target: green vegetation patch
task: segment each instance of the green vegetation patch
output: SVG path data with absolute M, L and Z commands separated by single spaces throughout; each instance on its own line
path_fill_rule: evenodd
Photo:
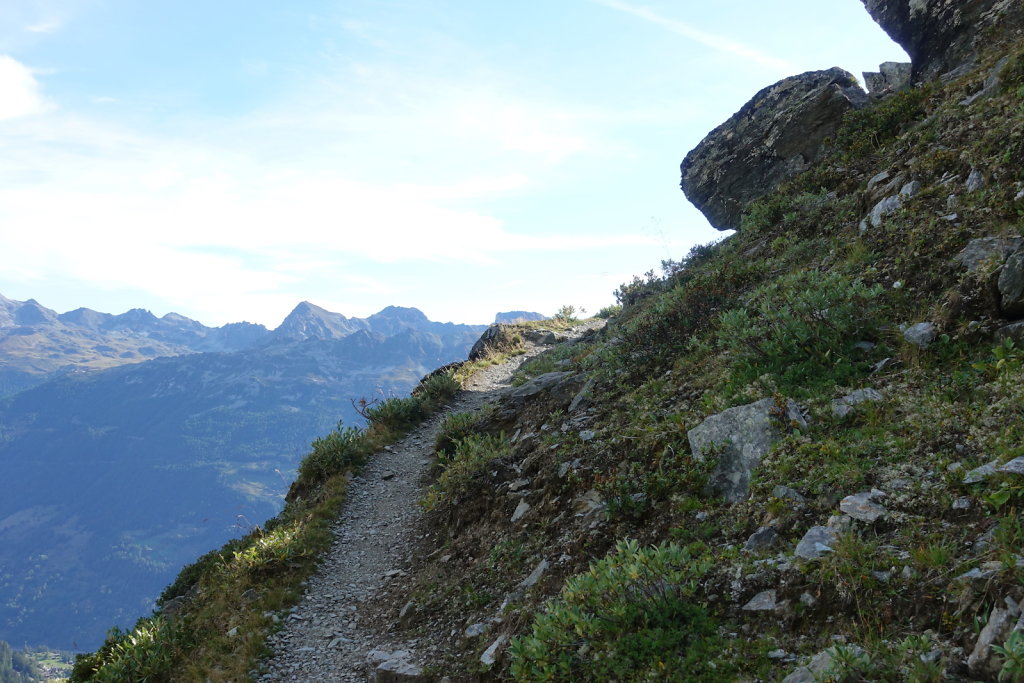
M 558 598 L 549 602 L 535 618 L 531 633 L 515 640 L 511 647 L 511 674 L 519 681 L 557 681 L 602 680 L 635 681 L 664 680 L 717 681 L 729 679 L 732 672 L 710 662 L 721 648 L 715 623 L 704 608 L 693 600 L 700 579 L 712 566 L 702 558 L 700 548 L 684 548 L 674 544 L 643 548 L 634 540 L 620 541 L 611 555 L 592 564 L 589 571 L 568 579 Z
M 493 460 L 511 456 L 511 448 L 507 438 L 503 435 L 482 435 L 470 434 L 454 441 L 453 452 L 442 451 L 438 453 L 438 462 L 441 472 L 437 480 L 428 490 L 422 502 L 425 509 L 432 510 L 441 505 L 454 503 L 457 499 L 473 490 L 472 484 Z

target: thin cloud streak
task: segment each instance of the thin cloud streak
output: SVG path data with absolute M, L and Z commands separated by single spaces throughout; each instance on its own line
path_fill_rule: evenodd
M 675 33 L 719 52 L 749 60 L 767 68 L 789 72 L 797 70 L 796 66 L 789 61 L 771 56 L 751 47 L 723 36 L 705 32 L 686 23 L 661 16 L 649 8 L 630 4 L 619 0 L 591 0 L 593 3 L 635 16 L 644 20 L 661 26 Z

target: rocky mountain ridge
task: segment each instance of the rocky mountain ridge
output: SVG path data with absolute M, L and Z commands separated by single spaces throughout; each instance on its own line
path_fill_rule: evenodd
M 60 314 L 32 299 L 22 302 L 0 296 L 0 398 L 28 388 L 63 373 L 95 370 L 162 357 L 193 353 L 241 351 L 271 344 L 313 339 L 339 339 L 359 331 L 391 336 L 403 329 L 447 335 L 477 327 L 429 321 L 418 309 L 390 306 L 364 319 L 347 317 L 304 301 L 298 304 L 276 329 L 270 331 L 262 325 L 245 322 L 230 323 L 219 327 L 209 327 L 172 311 L 159 319 L 148 310 L 136 308 L 117 315 L 81 308 Z

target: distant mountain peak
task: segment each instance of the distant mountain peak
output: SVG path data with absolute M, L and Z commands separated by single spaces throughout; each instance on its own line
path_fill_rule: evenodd
M 388 306 L 377 313 L 370 316 L 368 320 L 373 320 L 379 318 L 386 318 L 394 320 L 400 320 L 404 322 L 429 322 L 428 318 L 423 312 L 416 308 L 412 307 Z
M 300 340 L 313 338 L 322 339 L 333 339 L 345 337 L 366 326 L 364 321 L 350 320 L 342 314 L 329 311 L 308 301 L 301 301 L 273 332 L 275 336 L 280 337 Z
M 27 326 L 45 324 L 51 324 L 57 322 L 57 314 L 56 312 L 41 305 L 34 299 L 30 299 L 18 306 L 13 316 L 15 324 Z

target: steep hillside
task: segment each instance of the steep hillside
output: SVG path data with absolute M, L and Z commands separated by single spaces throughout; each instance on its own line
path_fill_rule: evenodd
M 883 67 L 870 94 L 858 91 L 850 75 L 836 69 L 797 76 L 768 87 L 683 162 L 683 188 L 715 225 L 738 232 L 617 290 L 622 309 L 605 327 L 523 363 L 515 387 L 483 412 L 449 416 L 436 442 L 437 464 L 409 565 L 345 617 L 415 646 L 408 651 L 375 653 L 361 669 L 336 672 L 353 680 L 380 665 L 378 680 L 673 681 L 1024 681 L 1024 449 L 1024 350 L 1024 49 L 1024 6 L 1000 0 L 970 3 L 864 0 L 869 10 L 915 59 L 913 67 Z M 78 681 L 103 675 L 104 667 L 130 667 L 117 652 L 128 640 L 112 638 L 104 651 L 80 662 Z M 176 675 L 152 655 L 178 640 L 163 635 L 160 645 L 132 653 L 166 679 Z M 159 616 L 138 628 L 190 634 L 195 621 Z M 296 655 L 327 661 L 339 642 L 333 634 Z M 496 349 L 532 333 L 526 326 L 490 332 Z M 293 617 L 285 600 L 246 635 Z M 188 582 L 193 609 L 201 609 L 206 583 Z M 214 679 L 232 678 L 213 663 L 202 671 Z M 292 491 L 314 492 L 320 485 L 306 480 Z M 257 577 L 250 590 L 268 595 Z

